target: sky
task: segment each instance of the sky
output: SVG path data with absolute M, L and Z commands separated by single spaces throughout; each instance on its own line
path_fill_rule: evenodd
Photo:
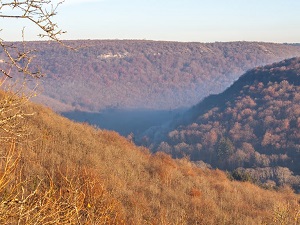
M 300 43 L 300 0 L 66 0 L 58 9 L 58 13 L 54 19 L 62 30 L 68 32 L 60 37 L 67 40 L 85 39 L 138 39 L 188 42 L 214 42 L 218 41 L 222 42 L 233 41 L 256 41 L 286 43 Z M 21 30 L 25 26 L 25 40 L 40 40 L 37 36 L 39 30 L 27 21 L 11 19 L 0 19 L 0 28 L 2 28 L 0 35 L 1 39 L 13 41 L 21 40 Z M 53 0 L 54 3 L 59 0 Z

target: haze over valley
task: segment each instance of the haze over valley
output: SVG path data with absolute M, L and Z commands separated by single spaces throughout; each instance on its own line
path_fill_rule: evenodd
M 40 94 L 34 100 L 50 107 L 55 110 L 72 119 L 93 124 L 105 129 L 116 130 L 125 136 L 131 133 L 140 134 L 148 128 L 167 122 L 188 108 L 196 104 L 208 95 L 222 92 L 236 80 L 246 71 L 255 67 L 288 58 L 300 55 L 300 46 L 295 45 L 255 42 L 201 43 L 161 42 L 153 41 L 137 41 L 131 40 L 117 41 L 84 40 L 80 41 L 67 41 L 66 44 L 79 49 L 74 51 L 55 43 L 37 42 L 27 42 L 27 47 L 37 49 L 35 63 L 42 66 L 42 70 L 47 74 L 40 86 Z

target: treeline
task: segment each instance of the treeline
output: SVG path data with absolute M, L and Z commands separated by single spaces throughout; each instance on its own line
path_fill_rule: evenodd
M 255 182 L 276 186 L 288 184 L 299 190 L 300 186 L 300 168 L 299 164 L 300 156 L 299 146 L 300 131 L 300 58 L 294 58 L 264 67 L 255 68 L 244 75 L 222 94 L 210 96 L 187 112 L 183 117 L 174 122 L 166 136 L 155 148 L 160 151 L 166 152 L 177 158 L 187 156 L 194 161 L 201 160 L 215 167 L 240 173 L 251 175 Z M 147 146 L 148 140 L 145 136 L 143 140 Z M 162 132 L 158 130 L 156 135 Z
M 284 59 L 300 55 L 300 46 L 257 42 L 199 43 L 162 42 L 146 41 L 111 41 L 83 40 L 81 41 L 66 41 L 67 45 L 77 48 L 77 52 L 66 48 L 56 43 L 48 42 L 32 42 L 26 43 L 27 47 L 37 49 L 34 53 L 36 57 L 32 65 L 42 65 L 41 70 L 47 74 L 41 87 L 41 93 L 39 101 L 59 111 L 77 110 L 88 111 L 99 111 L 106 108 L 125 108 L 170 109 L 192 106 L 208 95 L 221 92 L 230 85 L 242 74 L 249 69 Z

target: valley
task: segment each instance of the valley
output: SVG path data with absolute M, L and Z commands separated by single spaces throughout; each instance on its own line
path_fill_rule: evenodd
M 162 124 L 166 124 L 170 122 L 174 119 L 178 117 L 188 109 L 166 110 L 137 109 L 107 109 L 101 111 L 98 113 L 78 111 L 63 112 L 60 114 L 74 121 L 81 122 L 96 126 L 102 129 L 111 130 L 115 131 L 125 137 L 132 133 L 133 135 L 138 136 L 146 131 L 150 128 L 156 126 L 161 126 Z
M 44 43 L 29 43 L 32 47 L 39 48 L 39 62 L 48 73 L 42 84 L 43 92 L 35 100 L 54 109 L 64 116 L 75 121 L 89 124 L 102 129 L 113 130 L 139 145 L 146 146 L 154 152 L 163 151 L 177 158 L 188 157 L 193 161 L 201 161 L 212 167 L 230 171 L 236 179 L 248 179 L 262 186 L 275 187 L 289 184 L 297 191 L 300 184 L 299 171 L 297 165 L 298 155 L 297 106 L 297 93 L 298 77 L 293 75 L 298 73 L 296 59 L 288 60 L 264 67 L 260 65 L 299 55 L 299 45 L 246 42 L 218 43 L 190 43 L 139 41 L 123 41 L 71 41 L 67 43 L 80 49 L 72 52 L 57 45 L 44 45 Z M 50 65 L 57 65 L 54 70 Z M 281 89 L 282 95 L 277 93 Z
M 66 44 L 77 49 L 76 51 L 64 47 L 56 43 L 38 42 L 29 42 L 26 47 L 36 49 L 36 56 L 33 65 L 42 65 L 41 69 L 46 75 L 38 86 L 38 96 L 32 100 L 47 106 L 71 119 L 89 123 L 103 128 L 117 131 L 124 135 L 132 133 L 136 136 L 141 136 L 144 131 L 154 126 L 168 123 L 169 117 L 167 113 L 181 111 L 196 104 L 209 95 L 222 92 L 241 76 L 245 72 L 252 68 L 295 56 L 300 55 L 300 45 L 253 42 L 182 43 L 178 42 L 119 40 L 80 40 L 78 41 L 66 41 Z
M 299 78 L 300 58 L 292 58 L 264 66 L 255 67 L 239 77 L 227 75 L 226 81 L 215 87 L 214 91 L 224 89 L 221 93 L 212 95 L 204 88 L 198 103 L 191 107 L 178 108 L 174 106 L 188 106 L 195 100 L 185 101 L 187 91 L 174 95 L 170 104 L 155 105 L 148 92 L 141 96 L 137 94 L 129 98 L 122 98 L 113 90 L 122 90 L 126 85 L 119 89 L 107 89 L 109 103 L 102 109 L 98 108 L 97 79 L 91 84 L 88 77 L 80 82 L 66 73 L 61 77 L 51 75 L 45 78 L 45 90 L 36 100 L 48 107 L 29 103 L 29 96 L 7 90 L 1 92 L 0 99 L 4 113 L 0 113 L 0 131 L 3 167 L 3 181 L 0 195 L 5 197 L 2 209 L 7 217 L 0 217 L 0 221 L 6 221 L 8 216 L 12 221 L 62 221 L 66 220 L 73 224 L 81 223 L 92 224 L 96 221 L 103 224 L 159 224 L 245 224 L 276 224 L 280 223 L 289 224 L 293 221 L 299 221 L 299 190 L 300 178 L 298 160 L 299 162 Z M 17 204 L 12 205 L 9 212 L 5 207 L 11 200 L 11 195 L 26 203 L 26 208 Z M 123 60 L 127 55 L 107 54 L 100 59 Z M 204 87 L 215 84 L 215 78 L 208 79 L 203 83 Z M 159 92 L 155 92 L 163 103 L 171 96 L 164 96 Z M 14 212 L 26 212 L 27 217 L 16 216 Z M 83 93 L 81 100 L 77 102 L 75 93 Z M 144 86 L 137 85 L 136 93 L 141 93 Z M 143 104 L 133 104 L 139 97 Z M 27 194 L 26 200 L 21 194 L 25 189 Z M 149 103 L 148 107 L 140 108 L 145 102 Z M 53 214 L 41 214 L 45 209 Z M 118 104 L 112 103 L 113 99 L 118 100 Z M 42 201 L 37 206 L 36 198 Z M 56 110 L 59 114 L 52 111 L 49 106 Z M 281 47 L 286 48 L 286 45 L 275 45 Z M 189 85 L 196 84 L 188 80 Z M 36 207 L 34 211 L 28 206 Z M 112 86 L 101 86 L 106 89 Z M 150 85 L 149 81 L 142 85 Z M 129 107 L 123 106 L 130 102 Z M 214 67 L 213 73 L 219 67 Z M 64 212 L 56 216 L 58 212 Z
M 175 120 L 167 127 L 156 128 L 154 133 L 152 129 L 139 141 L 148 140 L 144 144 L 152 147 L 154 151 L 164 151 L 177 159 L 188 155 L 191 160 L 202 160 L 216 168 L 231 171 L 238 175 L 239 180 L 242 176 L 247 177 L 260 184 L 266 185 L 277 186 L 288 184 L 299 190 L 300 181 L 299 154 L 299 128 L 300 104 L 299 100 L 300 70 L 300 58 L 292 58 L 263 67 L 259 67 L 249 71 L 242 76 L 231 86 L 219 95 L 211 95 L 185 113 L 182 117 Z
M 300 225 L 300 73 L 299 14 L 300 2 L 288 0 L 284 2 L 252 1 L 163 1 L 25 0 L 0 0 L 0 28 L 0 224 L 15 225 L 244 225 Z

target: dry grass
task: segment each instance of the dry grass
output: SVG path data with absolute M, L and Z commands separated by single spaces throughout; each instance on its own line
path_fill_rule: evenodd
M 58 116 L 50 110 L 34 105 L 29 105 L 28 110 L 36 112 L 36 115 L 27 119 L 27 123 L 31 130 L 31 137 L 20 143 L 15 144 L 1 143 L 1 148 L 6 152 L 13 155 L 10 162 L 12 169 L 6 170 L 5 161 L 1 163 L 2 174 L 6 173 L 14 179 L 2 178 L 5 188 L 0 192 L 1 200 L 1 215 L 2 221 L 12 221 L 11 224 L 35 224 L 175 224 L 299 224 L 299 196 L 287 189 L 276 192 L 262 189 L 252 184 L 233 181 L 228 180 L 224 172 L 217 170 L 200 169 L 187 159 L 175 160 L 164 153 L 150 154 L 147 149 L 137 147 L 116 133 L 96 129 L 85 124 L 78 124 Z
M 67 171 L 57 170 L 54 177 L 46 176 L 42 178 L 39 176 L 29 178 L 24 174 L 20 165 L 20 155 L 17 151 L 16 145 L 13 143 L 2 144 L 2 150 L 7 150 L 1 159 L 0 196 L 0 224 L 95 224 L 114 224 L 122 222 L 122 217 L 118 211 L 119 203 L 110 196 L 108 194 L 99 180 L 93 176 L 93 173 L 83 170 L 72 171 L 71 173 Z

